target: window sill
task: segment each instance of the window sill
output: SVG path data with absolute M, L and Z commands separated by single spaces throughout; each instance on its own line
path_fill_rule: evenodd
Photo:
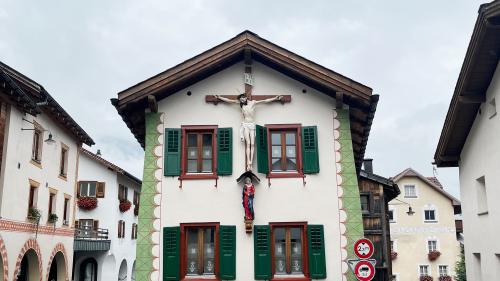
M 273 281 L 307 281 L 311 280 L 310 278 L 303 276 L 275 276 L 270 280 Z
M 484 211 L 482 212 L 478 212 L 477 215 L 480 216 L 488 215 L 488 211 Z
M 180 280 L 188 281 L 186 280 L 193 281 L 198 281 L 215 280 L 221 280 L 214 275 L 209 275 L 205 276 L 186 276 Z
M 218 179 L 218 175 L 216 174 L 184 174 L 178 177 L 181 180 L 195 180 L 212 179 Z
M 406 198 L 415 199 L 419 197 L 417 196 L 404 196 L 404 198 Z
M 31 159 L 30 163 L 39 168 L 42 169 L 41 161 L 36 161 L 38 160 Z
M 61 175 L 61 174 L 57 177 L 65 181 L 67 181 L 67 176 L 65 175 Z
M 438 223 L 438 221 L 436 220 L 424 220 L 424 223 Z
M 305 174 L 298 172 L 282 173 L 270 172 L 267 176 L 267 178 L 303 178 Z

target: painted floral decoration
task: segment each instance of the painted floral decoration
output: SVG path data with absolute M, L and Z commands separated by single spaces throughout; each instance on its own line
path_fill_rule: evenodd
M 430 251 L 428 254 L 428 259 L 431 261 L 433 261 L 437 259 L 441 254 L 439 251 Z
M 124 212 L 128 211 L 131 207 L 131 202 L 128 200 L 120 200 L 119 208 L 121 212 Z
M 443 276 L 441 276 L 439 277 L 439 281 L 452 281 L 452 277 L 447 275 Z
M 97 198 L 93 197 L 80 197 L 77 202 L 77 204 L 81 209 L 88 210 L 92 210 L 96 208 L 97 206 Z
M 391 260 L 393 260 L 397 259 L 398 255 L 398 253 L 393 251 L 391 251 Z
M 420 281 L 433 281 L 433 277 L 428 275 L 422 275 L 424 276 L 420 276 Z

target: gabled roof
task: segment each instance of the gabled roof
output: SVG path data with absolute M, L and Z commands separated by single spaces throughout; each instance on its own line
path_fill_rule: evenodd
M 383 177 L 379 175 L 372 173 L 370 173 L 364 170 L 361 170 L 359 175 L 361 179 L 362 178 L 376 182 L 382 185 L 384 189 L 384 194 L 386 194 L 388 199 L 388 202 L 395 198 L 400 194 L 400 190 L 398 186 L 392 179 Z
M 461 205 L 460 201 L 450 194 L 444 190 L 438 179 L 434 177 L 432 178 L 436 180 L 430 180 L 429 178 L 422 175 L 416 171 L 411 168 L 408 168 L 403 171 L 391 179 L 395 182 L 397 182 L 404 177 L 416 177 L 426 183 L 439 193 L 451 200 L 452 204 L 452 205 L 456 206 Z
M 255 60 L 336 99 L 350 106 L 351 128 L 355 160 L 358 168 L 360 168 L 367 142 L 379 95 L 372 95 L 372 89 L 364 85 L 298 55 L 266 40 L 249 31 L 244 31 L 227 41 L 129 88 L 119 93 L 118 98 L 111 101 L 140 144 L 144 147 L 144 137 L 145 131 L 144 118 L 145 110 L 148 106 L 148 95 L 160 100 L 170 95 L 210 76 L 242 60 Z
M 5 93 L 5 98 L 22 111 L 35 116 L 40 113 L 44 112 L 56 122 L 69 131 L 77 140 L 90 146 L 94 144 L 93 140 L 41 85 L 19 72 L 4 63 L 0 62 L 0 93 Z
M 434 161 L 438 167 L 449 167 L 458 166 L 460 155 L 481 104 L 485 101 L 486 92 L 499 62 L 500 46 L 500 0 L 497 0 L 480 6 L 479 13 L 467 51 L 449 107 L 434 157 Z
M 91 152 L 91 151 L 84 149 L 86 148 L 81 148 L 80 150 L 82 154 L 99 163 L 103 165 L 109 169 L 115 172 L 123 175 L 127 177 L 140 185 L 142 181 L 125 170 L 114 164 L 110 162 L 98 155 Z

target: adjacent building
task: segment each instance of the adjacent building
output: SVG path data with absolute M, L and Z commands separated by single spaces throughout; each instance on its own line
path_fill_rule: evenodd
M 135 280 L 135 259 L 140 191 L 141 181 L 126 171 L 103 158 L 100 153 L 96 154 L 82 148 L 80 152 L 77 192 L 77 200 L 75 224 L 73 281 L 98 281 L 113 280 L 126 281 Z
M 392 179 L 401 189 L 401 193 L 396 199 L 389 203 L 389 217 L 390 221 L 392 266 L 393 274 L 398 281 L 417 280 L 423 276 L 430 276 L 437 280 L 441 277 L 447 276 L 451 279 L 455 274 L 455 265 L 460 252 L 460 244 L 457 239 L 455 223 L 455 214 L 460 212 L 460 202 L 444 190 L 437 178 L 424 176 L 409 167 Z
M 363 220 L 364 232 L 365 237 L 371 240 L 374 245 L 374 257 L 377 261 L 376 266 L 376 273 L 373 281 L 387 281 L 392 280 L 392 274 L 391 251 L 390 244 L 391 240 L 389 220 L 389 202 L 398 196 L 400 193 L 399 187 L 392 180 L 373 173 L 373 159 L 365 159 L 363 162 L 363 168 L 358 179 L 360 196 L 361 208 Z
M 75 193 L 77 177 L 79 152 L 82 144 L 93 145 L 93 141 L 86 133 L 41 85 L 5 64 L 0 63 L 0 237 L 0 280 L 66 280 L 70 279 L 73 257 L 73 228 Z
M 500 216 L 500 206 L 495 202 L 500 196 L 499 186 L 500 180 L 499 168 L 500 140 L 498 133 L 500 129 L 500 121 L 497 111 L 496 98 L 500 98 L 500 72 L 499 68 L 500 40 L 500 1 L 495 1 L 480 6 L 478 16 L 450 104 L 434 158 L 438 167 L 459 167 L 460 185 L 463 210 L 465 249 L 465 256 L 468 280 L 496 280 L 500 274 L 500 243 L 495 242 L 498 236 Z
M 323 279 L 328 280 L 355 280 L 346 260 L 354 258 L 353 243 L 364 235 L 363 222 L 358 185 L 358 177 L 378 98 L 370 88 L 274 44 L 247 30 L 237 36 L 155 76 L 120 92 L 112 102 L 145 151 L 144 169 L 139 216 L 136 269 L 137 280 L 179 280 L 185 278 L 200 278 L 212 280 L 266 280 L 282 278 L 297 280 Z

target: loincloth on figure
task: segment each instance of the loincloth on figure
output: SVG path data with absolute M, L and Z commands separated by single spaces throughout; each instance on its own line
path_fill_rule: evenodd
M 245 139 L 245 134 L 244 136 L 245 130 L 246 129 L 248 129 L 250 131 L 254 131 L 255 133 L 256 125 L 254 122 L 241 122 L 240 131 L 240 139 L 243 140 Z

